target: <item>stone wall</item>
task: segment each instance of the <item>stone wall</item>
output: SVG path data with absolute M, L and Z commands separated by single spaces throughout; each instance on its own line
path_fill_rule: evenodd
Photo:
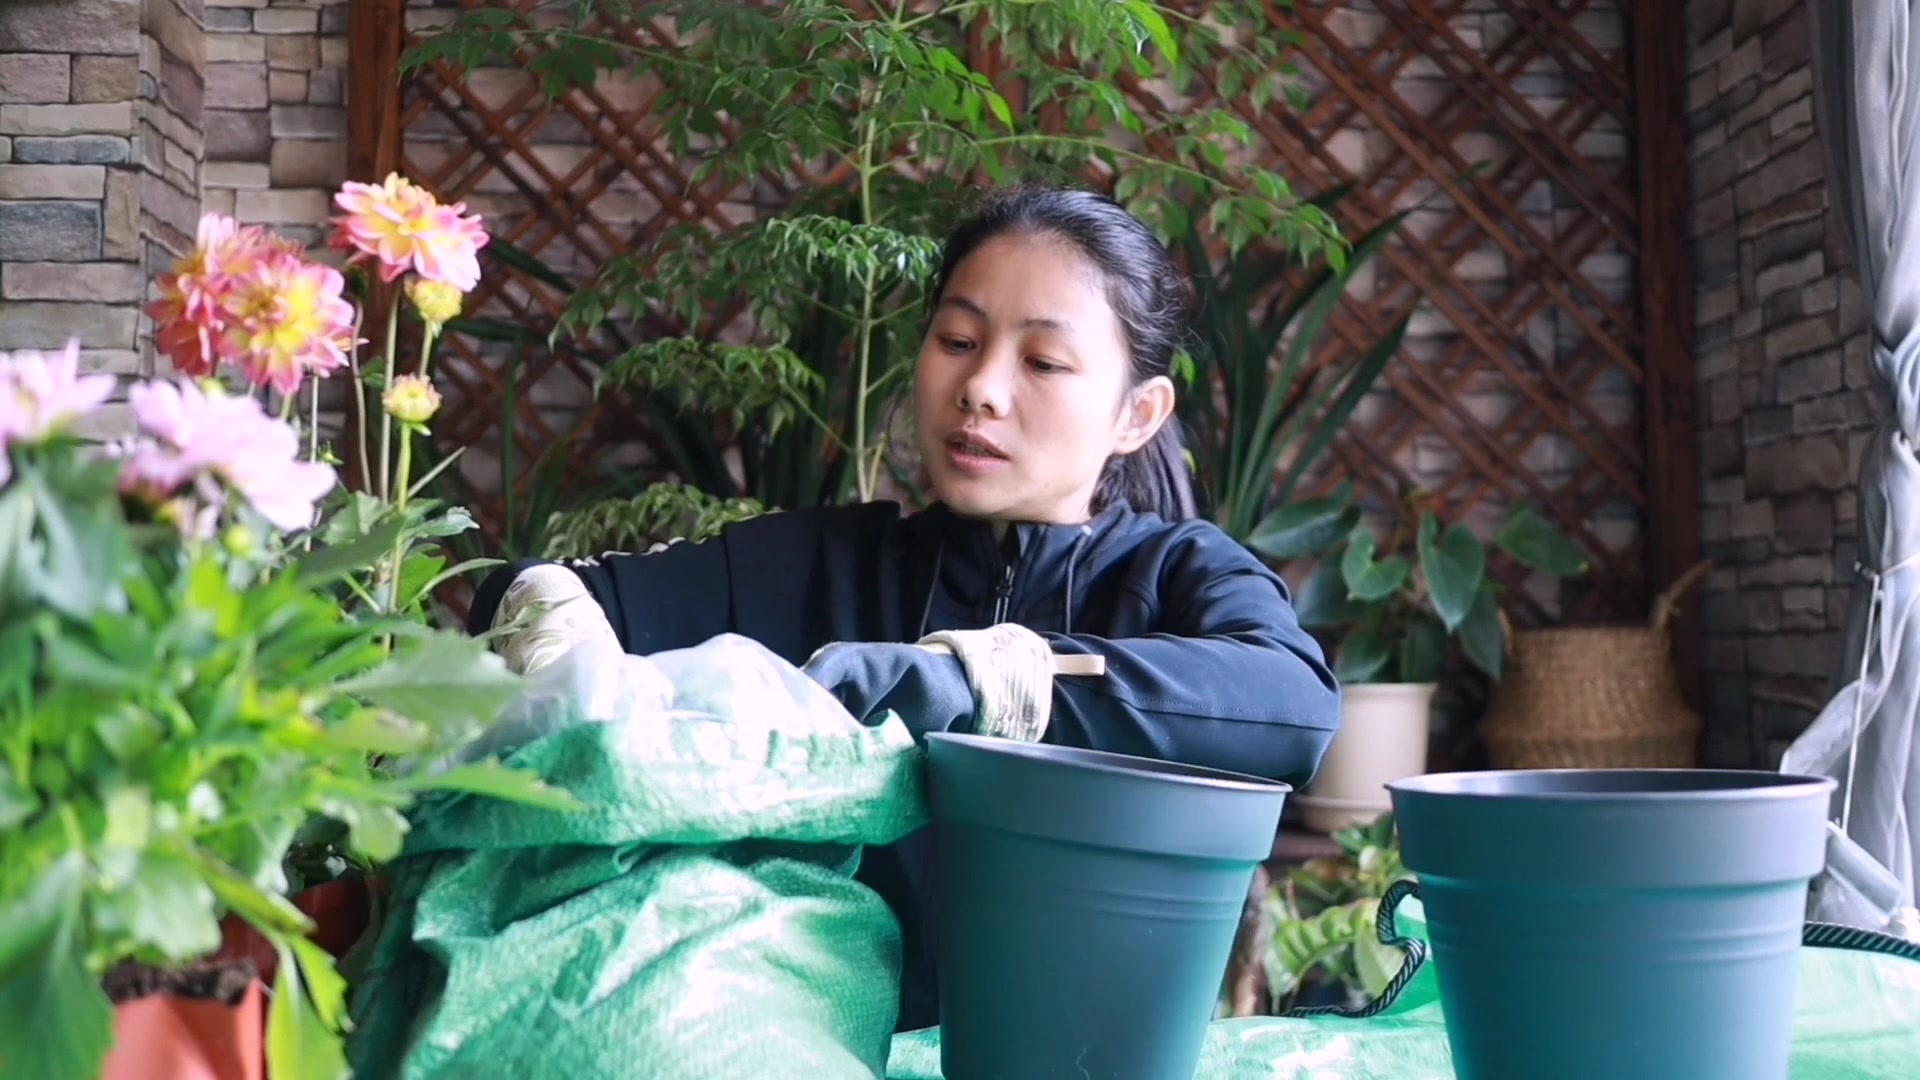
M 137 310 L 150 275 L 141 238 L 148 173 L 164 178 L 168 150 L 151 132 L 166 109 L 161 95 L 169 46 L 191 41 L 200 0 L 154 0 L 152 21 L 143 24 L 140 0 L 12 0 L 0 6 L 0 349 L 58 348 L 77 336 L 90 369 L 129 374 L 142 371 Z M 187 193 L 196 189 L 195 147 L 182 146 L 174 165 Z M 191 86 L 192 58 L 174 55 L 180 97 L 198 99 L 197 87 Z
M 263 224 L 290 238 L 309 243 L 319 242 L 332 193 L 345 178 L 347 157 L 345 95 L 347 0 L 207 0 L 207 163 L 205 201 L 207 209 L 231 214 L 244 223 Z
M 1823 703 L 1845 616 L 1856 537 L 1856 485 L 1860 456 L 1879 407 L 1871 389 L 1863 308 L 1825 192 L 1823 147 L 1813 125 L 1807 18 L 1803 0 L 1693 0 L 1688 9 L 1693 147 L 1694 237 L 1704 550 L 1717 563 L 1704 591 L 1710 759 L 1716 763 L 1771 765 Z

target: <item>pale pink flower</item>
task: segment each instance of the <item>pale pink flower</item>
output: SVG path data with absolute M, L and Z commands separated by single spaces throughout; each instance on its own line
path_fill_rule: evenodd
M 79 343 L 71 339 L 61 352 L 25 350 L 0 354 L 0 443 L 33 444 L 45 441 L 106 401 L 116 386 L 111 374 L 82 375 L 79 370 Z
M 465 294 L 477 286 L 480 276 L 478 253 L 489 239 L 479 216 L 467 214 L 465 203 L 441 204 L 431 193 L 393 172 L 379 186 L 348 181 L 335 196 L 335 204 L 343 213 L 335 221 L 332 245 L 350 253 L 350 262 L 376 261 L 382 281 L 391 282 L 411 270 L 425 280 L 450 285 Z
M 255 398 L 205 390 L 191 382 L 155 381 L 134 387 L 129 399 L 143 439 L 126 450 L 121 487 L 161 507 L 190 487 L 202 506 L 218 505 L 221 490 L 231 490 L 278 528 L 289 531 L 313 524 L 314 504 L 331 490 L 338 478 L 330 465 L 300 460 L 298 435 L 289 425 L 265 413 Z

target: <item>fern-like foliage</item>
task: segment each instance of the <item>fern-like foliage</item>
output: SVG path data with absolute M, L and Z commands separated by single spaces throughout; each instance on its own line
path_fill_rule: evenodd
M 661 483 L 632 498 L 604 500 L 579 510 L 553 514 L 548 521 L 545 557 L 551 559 L 582 557 L 612 551 L 643 551 L 656 544 L 680 540 L 699 542 L 714 537 L 727 525 L 768 512 L 768 508 L 753 499 L 722 499 L 683 485 Z

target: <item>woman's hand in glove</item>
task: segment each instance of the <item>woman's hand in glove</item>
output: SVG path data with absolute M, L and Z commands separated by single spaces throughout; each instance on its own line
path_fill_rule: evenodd
M 893 710 L 917 737 L 931 731 L 971 731 L 976 702 L 961 661 L 954 656 L 907 644 L 846 642 L 827 645 L 813 655 L 802 670 L 832 693 L 855 718 L 866 724 L 878 724 L 884 711 Z

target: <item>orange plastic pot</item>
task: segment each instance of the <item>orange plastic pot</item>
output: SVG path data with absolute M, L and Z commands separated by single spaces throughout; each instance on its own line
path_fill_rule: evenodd
M 251 982 L 239 1003 L 233 1006 L 217 1000 L 193 1000 L 160 993 L 115 1005 L 114 1044 L 107 1057 L 101 1080 L 151 1080 L 157 1076 L 177 1080 L 264 1080 L 264 997 L 260 981 Z

